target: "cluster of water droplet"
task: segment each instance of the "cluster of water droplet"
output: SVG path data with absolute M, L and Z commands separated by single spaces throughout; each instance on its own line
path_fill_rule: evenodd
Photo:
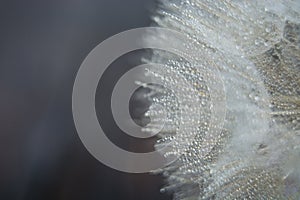
M 176 38 L 164 35 L 149 36 L 147 43 L 164 43 L 185 52 L 187 60 L 166 52 L 154 51 L 151 59 L 145 62 L 165 64 L 165 68 L 159 70 L 150 68 L 147 75 L 153 79 L 162 82 L 163 86 L 147 85 L 152 91 L 148 96 L 154 103 L 162 105 L 167 113 L 167 118 L 153 105 L 146 114 L 156 121 L 146 130 L 155 132 L 157 127 L 164 123 L 164 127 L 160 133 L 157 148 L 167 144 L 172 146 L 170 154 L 180 155 L 178 160 L 160 171 L 168 178 L 170 184 L 161 191 L 175 190 L 174 199 L 296 199 L 300 188 L 300 171 L 296 168 L 300 161 L 300 32 L 299 18 L 300 4 L 293 0 L 256 1 L 216 0 L 175 0 L 173 1 L 162 1 L 157 16 L 153 19 L 159 26 L 173 29 L 182 32 L 187 38 Z M 207 72 L 212 69 L 213 73 L 221 72 L 219 77 Z M 224 113 L 219 104 L 225 108 L 224 118 L 218 116 Z M 221 77 L 224 88 L 219 84 Z

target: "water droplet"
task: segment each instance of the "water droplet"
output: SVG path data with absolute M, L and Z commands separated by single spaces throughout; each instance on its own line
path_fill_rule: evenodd
M 259 45 L 260 43 L 260 42 L 257 38 L 255 41 L 255 45 Z

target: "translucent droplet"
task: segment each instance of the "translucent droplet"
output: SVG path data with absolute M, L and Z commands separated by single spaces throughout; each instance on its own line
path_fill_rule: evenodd
M 272 32 L 271 31 L 271 27 L 268 27 L 264 30 L 268 33 Z
M 260 43 L 260 42 L 257 38 L 255 41 L 255 45 L 259 45 Z

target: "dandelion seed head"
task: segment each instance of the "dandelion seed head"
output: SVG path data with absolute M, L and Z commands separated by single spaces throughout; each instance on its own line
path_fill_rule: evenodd
M 170 36 L 158 34 L 147 38 L 146 42 L 167 44 L 190 53 L 184 56 L 187 60 L 170 53 L 154 50 L 151 59 L 145 62 L 164 64 L 164 69 L 149 68 L 147 76 L 162 82 L 162 86 L 149 86 L 153 92 L 147 97 L 152 101 L 163 106 L 167 114 L 163 116 L 158 108 L 152 105 L 146 115 L 151 116 L 153 128 L 146 131 L 155 131 L 155 124 L 166 123 L 160 133 L 156 148 L 171 143 L 172 149 L 168 154 L 180 155 L 178 160 L 162 170 L 169 183 L 162 191 L 174 191 L 174 199 L 297 199 L 300 191 L 300 171 L 298 167 L 300 163 L 300 41 L 300 3 L 293 0 L 256 1 L 216 0 L 176 0 L 174 1 L 161 1 L 157 14 L 153 19 L 158 26 L 173 29 L 185 34 L 185 38 L 174 38 Z M 219 117 L 215 114 L 223 111 L 211 102 L 224 102 L 224 120 L 219 123 L 210 123 Z M 219 88 L 218 78 L 209 73 L 212 69 L 217 70 L 220 74 L 224 88 Z

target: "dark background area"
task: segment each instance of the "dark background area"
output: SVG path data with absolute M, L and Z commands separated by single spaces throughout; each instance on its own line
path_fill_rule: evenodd
M 156 200 L 171 199 L 171 194 L 162 194 L 158 191 L 165 183 L 161 176 L 148 174 L 129 174 L 116 171 L 105 166 L 91 156 L 80 141 L 75 129 L 72 116 L 71 101 L 72 87 L 78 69 L 83 60 L 94 47 L 107 38 L 122 31 L 133 28 L 149 26 L 151 23 L 150 16 L 156 5 L 155 0 L 28 0 L 24 1 L 0 0 L 0 141 L 0 200 L 112 200 L 124 199 L 135 200 Z M 118 129 L 108 127 L 115 125 L 111 122 L 106 122 L 107 129 L 112 131 L 107 134 L 120 134 Z M 134 62 L 125 60 L 118 62 L 120 66 L 129 69 Z M 122 141 L 116 142 L 129 147 L 135 145 L 120 137 Z M 103 82 L 104 88 L 109 88 L 111 82 Z M 98 104 L 105 106 L 101 101 L 101 89 Z

